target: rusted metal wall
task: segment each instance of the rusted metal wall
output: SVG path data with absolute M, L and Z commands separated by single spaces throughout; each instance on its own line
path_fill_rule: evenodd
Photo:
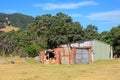
M 66 48 L 55 48 L 54 50 L 56 59 L 56 63 L 59 64 L 74 64 L 75 62 L 75 48 L 71 48 L 71 49 L 68 47 L 64 47 Z
M 61 48 L 55 48 L 54 50 L 56 62 L 56 64 L 61 64 Z
M 75 64 L 75 60 L 76 56 L 75 57 L 76 53 L 76 48 L 72 48 L 71 54 L 70 57 L 70 64 Z
M 63 63 L 66 64 L 70 64 L 70 59 L 71 49 L 69 47 L 65 47 L 64 50 L 65 51 L 65 55 L 61 57 L 64 59 Z
M 73 48 L 67 47 L 63 47 L 61 48 L 55 48 L 54 50 L 55 58 L 55 62 L 53 63 L 60 64 L 76 64 L 87 63 L 91 63 L 92 61 L 91 48 L 85 47 L 87 48 L 83 47 L 85 48 L 79 48 L 81 47 L 77 48 L 71 47 Z M 46 63 L 50 62 L 50 60 L 46 60 L 46 58 L 45 51 L 40 51 L 40 54 L 41 62 Z
M 88 50 L 88 57 L 89 63 L 88 61 L 89 64 L 93 62 L 92 57 L 93 57 L 92 54 L 92 49 L 90 47 Z
M 75 59 L 75 63 L 78 64 L 82 63 L 81 53 L 81 49 L 76 49 L 76 54 Z
M 39 54 L 42 64 L 43 63 L 45 62 L 45 52 L 44 51 L 40 51 Z

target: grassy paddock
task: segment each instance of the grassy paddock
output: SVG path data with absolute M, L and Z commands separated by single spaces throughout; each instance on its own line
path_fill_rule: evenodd
M 22 63 L 20 64 L 0 64 L 0 80 L 120 80 L 120 59 L 107 60 L 103 61 L 98 61 L 94 63 L 90 64 L 86 64 L 76 65 L 78 64 L 72 65 L 65 65 L 47 64 L 38 64 L 36 61 L 34 65 L 33 63 L 34 61 L 35 60 L 31 59 L 26 62 L 22 59 L 18 58 L 15 59 L 7 58 L 7 60 L 10 59 L 15 61 L 19 61 Z

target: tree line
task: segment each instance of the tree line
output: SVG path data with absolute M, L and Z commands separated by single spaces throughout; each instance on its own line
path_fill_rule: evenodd
M 73 22 L 72 17 L 68 15 L 60 12 L 55 15 L 54 16 L 50 14 L 40 15 L 42 16 L 37 16 L 29 26 L 25 30 L 23 29 L 20 30 L 15 32 L 16 31 L 7 32 L 9 33 L 4 33 L 0 35 L 0 54 L 4 56 L 5 55 L 18 55 L 22 57 L 23 56 L 28 56 L 33 57 L 38 55 L 38 51 L 44 49 L 52 49 L 57 47 L 61 44 L 71 43 L 76 42 L 81 42 L 86 40 L 97 39 L 106 42 L 112 46 L 113 46 L 114 50 L 114 53 L 120 53 L 120 26 L 113 27 L 110 31 L 105 31 L 101 33 L 98 33 L 98 29 L 97 26 L 91 24 L 89 25 L 85 28 L 78 22 Z

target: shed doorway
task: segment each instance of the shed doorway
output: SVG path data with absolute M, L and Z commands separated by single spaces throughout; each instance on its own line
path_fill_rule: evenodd
M 76 49 L 76 64 L 85 64 L 89 63 L 88 54 L 88 49 Z
M 46 57 L 47 60 L 52 59 L 56 58 L 55 57 L 55 54 L 52 52 L 47 52 Z

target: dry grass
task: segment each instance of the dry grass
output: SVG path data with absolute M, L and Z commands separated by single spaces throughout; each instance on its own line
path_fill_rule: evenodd
M 36 64 L 24 63 L 23 59 L 14 59 L 14 60 L 18 61 L 16 60 L 23 62 L 20 64 L 0 64 L 0 80 L 120 80 L 120 59 L 116 59 L 107 61 L 99 61 L 92 64 L 76 65 L 58 65 L 52 64 L 48 65 L 42 64 Z M 7 59 L 9 59 L 8 57 Z
M 8 32 L 14 30 L 15 31 L 19 30 L 19 28 L 11 26 L 7 26 L 7 27 L 0 29 L 0 31 Z

